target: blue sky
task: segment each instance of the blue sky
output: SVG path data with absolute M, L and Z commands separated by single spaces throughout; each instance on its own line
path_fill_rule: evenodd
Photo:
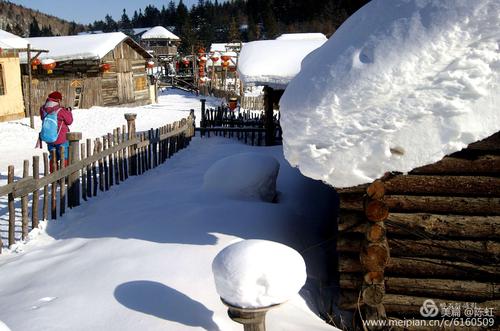
M 134 10 L 143 9 L 149 4 L 154 5 L 159 8 L 164 4 L 166 8 L 170 0 L 128 0 L 126 1 L 120 0 L 33 0 L 10 0 L 11 2 L 49 14 L 71 21 L 75 21 L 79 23 L 87 24 L 99 19 L 103 19 L 108 12 L 117 21 L 121 16 L 124 7 L 127 11 L 130 18 L 133 14 Z M 197 3 L 197 0 L 183 0 L 184 4 L 190 8 L 193 4 Z M 177 3 L 180 0 L 173 0 Z

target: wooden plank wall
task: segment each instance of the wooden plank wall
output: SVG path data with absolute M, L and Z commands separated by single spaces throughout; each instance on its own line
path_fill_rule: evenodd
M 149 100 L 149 84 L 147 78 L 147 74 L 145 69 L 146 59 L 140 54 L 126 43 L 122 41 L 114 50 L 110 52 L 103 58 L 102 62 L 110 64 L 111 68 L 109 72 L 103 74 L 103 79 L 102 92 L 104 105 L 112 105 L 132 103 L 144 103 Z
M 63 77 L 47 78 L 41 77 L 33 80 L 32 97 L 31 95 L 32 108 L 37 115 L 38 113 L 38 108 L 43 105 L 46 100 L 48 94 L 56 90 L 60 91 L 63 96 L 62 106 L 72 107 L 75 95 L 76 83 L 83 86 L 84 92 L 80 108 L 89 108 L 95 105 L 102 105 L 101 90 L 101 81 L 100 77 L 93 77 L 78 79 L 77 78 Z M 27 91 L 28 77 L 23 75 L 23 91 Z M 28 100 L 25 94 L 25 107 L 28 107 Z

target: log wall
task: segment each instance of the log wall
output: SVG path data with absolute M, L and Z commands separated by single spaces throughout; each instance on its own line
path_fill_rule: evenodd
M 493 308 L 497 319 L 500 314 L 500 132 L 484 140 L 470 145 L 466 149 L 448 156 L 436 163 L 415 169 L 407 174 L 391 173 L 370 184 L 336 190 L 340 197 L 340 208 L 337 246 L 340 295 L 338 305 L 341 310 L 357 311 L 354 318 L 372 319 L 387 318 L 421 318 L 420 308 L 425 300 L 433 299 L 437 305 L 455 303 L 462 305 L 473 302 L 484 308 Z

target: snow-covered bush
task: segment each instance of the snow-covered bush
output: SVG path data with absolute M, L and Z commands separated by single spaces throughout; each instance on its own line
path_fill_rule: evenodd
M 298 166 L 305 175 L 340 187 L 369 182 L 389 171 L 408 171 L 416 167 L 437 161 L 445 155 L 458 150 L 477 140 L 487 137 L 500 130 L 500 0 L 457 1 L 453 0 L 372 0 L 347 20 L 324 45 L 311 53 L 303 60 L 301 71 L 289 84 L 280 102 L 285 156 L 292 165 Z
M 266 307 L 275 304 L 283 303 L 299 292 L 306 280 L 306 267 L 302 256 L 292 248 L 279 243 L 263 240 L 245 240 L 230 245 L 225 248 L 215 257 L 212 266 L 217 292 L 225 301 L 237 307 L 248 308 Z
M 213 192 L 217 192 L 232 198 L 241 199 L 259 199 L 268 202 L 272 202 L 276 195 L 276 182 L 279 169 L 279 162 L 271 156 L 257 153 L 240 153 L 222 159 L 213 164 L 206 172 L 204 176 L 203 188 Z

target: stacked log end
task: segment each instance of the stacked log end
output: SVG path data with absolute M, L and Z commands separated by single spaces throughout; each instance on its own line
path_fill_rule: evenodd
M 446 157 L 436 163 L 415 169 L 408 174 L 390 174 L 372 183 L 338 190 L 340 198 L 337 249 L 339 255 L 338 268 L 340 279 L 340 298 L 338 305 L 340 309 L 356 312 L 355 316 L 365 319 L 400 318 L 421 318 L 420 308 L 425 300 L 432 299 L 437 306 L 455 304 L 461 307 L 463 312 L 466 305 L 473 304 L 485 308 L 492 308 L 497 320 L 500 313 L 500 133 L 471 145 L 466 149 Z

